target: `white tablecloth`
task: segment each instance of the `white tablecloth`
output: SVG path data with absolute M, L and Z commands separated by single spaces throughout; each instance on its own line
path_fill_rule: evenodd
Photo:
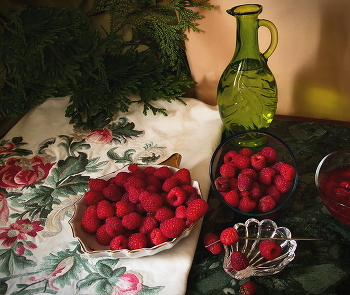
M 0 260 L 1 294 L 158 294 L 169 295 L 186 293 L 187 278 L 198 241 L 201 223 L 197 224 L 188 237 L 182 240 L 171 249 L 152 256 L 134 259 L 89 258 L 81 254 L 80 244 L 74 239 L 68 222 L 74 211 L 74 203 L 89 179 L 101 176 L 117 170 L 131 162 L 155 164 L 160 163 L 174 153 L 182 154 L 181 167 L 189 168 L 193 179 L 199 182 L 204 198 L 207 198 L 210 186 L 209 173 L 209 164 L 211 156 L 221 138 L 222 125 L 217 108 L 191 98 L 184 98 L 187 107 L 178 102 L 169 103 L 159 100 L 153 104 L 167 110 L 168 116 L 150 114 L 143 116 L 140 104 L 132 105 L 128 113 L 119 113 L 104 130 L 92 131 L 75 130 L 64 115 L 69 97 L 51 99 L 27 113 L 6 135 L 0 142 Z

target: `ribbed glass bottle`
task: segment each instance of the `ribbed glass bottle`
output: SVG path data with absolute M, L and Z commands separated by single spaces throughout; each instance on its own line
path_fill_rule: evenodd
M 242 131 L 257 130 L 266 130 L 270 125 L 274 117 L 277 106 L 277 87 L 275 79 L 267 64 L 267 60 L 276 48 L 278 36 L 276 27 L 270 21 L 258 19 L 258 15 L 262 12 L 262 6 L 254 4 L 235 6 L 227 12 L 235 17 L 237 21 L 237 30 L 236 47 L 233 58 L 224 71 L 219 81 L 217 92 L 217 101 L 221 118 L 222 118 L 226 131 L 226 136 Z M 263 53 L 260 52 L 258 41 L 258 27 L 265 26 L 271 31 L 271 42 L 267 50 Z M 255 138 L 253 134 L 248 133 L 241 138 L 240 146 L 257 146 L 264 143 L 264 138 Z

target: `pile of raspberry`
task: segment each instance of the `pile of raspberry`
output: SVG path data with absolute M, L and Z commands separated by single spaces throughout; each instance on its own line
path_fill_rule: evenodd
M 265 147 L 259 152 L 255 153 L 249 148 L 244 148 L 238 151 L 230 151 L 225 154 L 223 159 L 223 163 L 219 168 L 220 176 L 215 179 L 214 184 L 217 189 L 226 203 L 242 212 L 248 213 L 250 212 L 267 213 L 273 210 L 278 204 L 282 194 L 287 192 L 291 187 L 296 176 L 296 169 L 291 165 L 278 160 L 278 156 L 276 150 L 270 147 Z
M 166 242 L 178 237 L 188 228 L 205 215 L 208 209 L 208 203 L 201 198 L 196 188 L 192 186 L 190 171 L 184 167 L 174 172 L 167 166 L 156 167 L 152 166 L 141 167 L 135 164 L 130 164 L 127 171 L 121 171 L 109 180 L 99 178 L 90 180 L 88 184 L 89 190 L 83 195 L 87 207 L 83 215 L 81 225 L 83 230 L 90 234 L 94 234 L 98 243 L 102 245 L 109 245 L 111 250 L 119 250 L 124 249 L 133 250 L 152 247 Z
M 215 255 L 220 254 L 223 250 L 224 245 L 228 246 L 232 246 L 238 242 L 240 238 L 236 228 L 230 227 L 223 230 L 219 235 L 212 233 L 207 233 L 204 237 L 203 243 L 206 249 Z M 267 260 L 272 260 L 280 256 L 282 252 L 282 247 L 275 240 L 269 239 L 259 241 L 259 251 L 261 256 Z M 231 264 L 229 269 L 226 270 L 230 271 L 234 270 L 239 271 L 246 269 L 249 265 L 249 261 L 246 255 L 239 251 L 235 251 L 231 253 L 230 260 Z M 240 294 L 255 294 L 257 287 L 254 282 L 245 282 L 239 289 Z

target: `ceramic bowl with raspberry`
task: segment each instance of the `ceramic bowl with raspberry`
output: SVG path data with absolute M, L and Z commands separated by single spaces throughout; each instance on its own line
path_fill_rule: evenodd
M 122 169 L 99 178 L 91 178 L 86 191 L 81 198 L 75 205 L 75 213 L 70 222 L 74 237 L 77 238 L 86 254 L 93 257 L 134 258 L 153 255 L 173 247 L 181 240 L 189 235 L 196 222 L 206 214 L 209 206 L 202 196 L 198 183 L 192 179 L 190 170 L 164 165 L 141 165 L 131 164 Z
M 252 217 L 267 216 L 281 209 L 290 199 L 294 193 L 298 182 L 298 165 L 294 154 L 290 147 L 281 139 L 269 132 L 256 130 L 246 132 L 240 132 L 225 138 L 213 153 L 210 164 L 210 176 L 212 189 L 222 202 L 237 213 Z M 242 146 L 240 139 L 248 135 L 264 138 L 263 144 L 255 146 Z
M 348 226 L 350 226 L 350 149 L 341 150 L 335 151 L 325 156 L 320 162 L 316 170 L 315 177 L 315 182 L 318 192 L 318 194 L 324 205 L 331 214 L 339 221 Z

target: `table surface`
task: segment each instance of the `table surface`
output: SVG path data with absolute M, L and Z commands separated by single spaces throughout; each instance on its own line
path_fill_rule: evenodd
M 242 281 L 236 280 L 229 276 L 222 268 L 223 254 L 215 255 L 206 250 L 203 245 L 203 237 L 208 232 L 219 233 L 225 228 L 239 222 L 244 222 L 247 218 L 234 213 L 224 205 L 212 192 L 209 196 L 210 210 L 204 220 L 193 263 L 188 280 L 187 295 L 232 294 L 238 294 L 238 289 L 241 284 L 247 281 L 254 281 L 258 287 L 257 294 L 271 294 L 275 295 L 284 294 L 335 294 L 344 295 L 350 293 L 350 228 L 340 223 L 329 214 L 318 197 L 314 181 L 315 171 L 320 160 L 329 153 L 339 149 L 350 148 L 350 127 L 338 125 L 290 120 L 274 120 L 268 131 L 283 139 L 290 146 L 296 157 L 299 168 L 299 180 L 297 188 L 292 198 L 285 207 L 278 211 L 278 216 L 275 220 L 278 226 L 284 226 L 290 229 L 294 236 L 324 238 L 320 241 L 298 241 L 295 259 L 280 273 L 270 276 L 250 278 Z

